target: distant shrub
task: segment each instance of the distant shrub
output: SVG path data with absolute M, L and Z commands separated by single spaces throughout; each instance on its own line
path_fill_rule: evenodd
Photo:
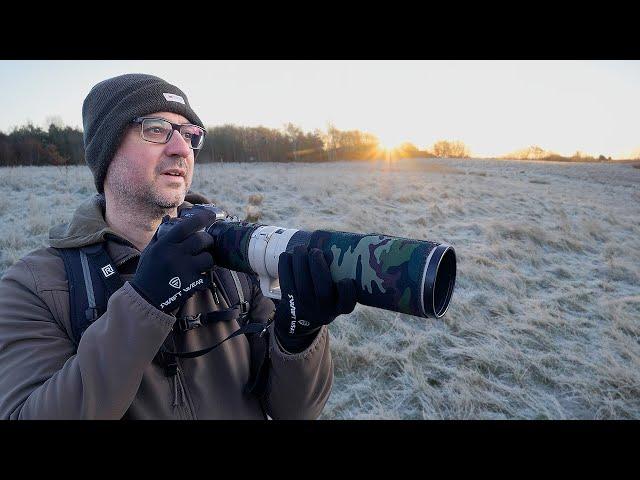
M 432 150 L 435 156 L 441 158 L 469 158 L 470 154 L 470 150 L 463 142 L 459 141 L 454 141 L 440 140 L 433 145 Z
M 256 222 L 262 217 L 262 213 L 259 208 L 253 205 L 247 205 L 245 209 L 245 221 L 250 222 Z
M 249 196 L 248 201 L 250 205 L 253 205 L 258 206 L 262 204 L 264 197 L 264 195 L 260 194 L 253 194 Z
M 540 160 L 566 162 L 605 162 L 613 160 L 609 157 L 600 154 L 597 158 L 589 155 L 587 155 L 580 151 L 576 151 L 575 154 L 569 157 L 563 156 L 554 152 L 545 150 L 538 146 L 534 145 L 502 156 L 499 158 L 522 160 Z

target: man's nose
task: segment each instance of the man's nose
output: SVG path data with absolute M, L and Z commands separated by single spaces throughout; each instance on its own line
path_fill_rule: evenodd
M 168 143 L 166 144 L 165 151 L 168 156 L 179 156 L 185 158 L 187 158 L 192 151 L 187 142 L 184 138 L 178 131 L 174 131 L 172 136 Z

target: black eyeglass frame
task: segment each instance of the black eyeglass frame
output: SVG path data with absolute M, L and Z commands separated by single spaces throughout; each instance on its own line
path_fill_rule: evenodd
M 142 124 L 144 120 L 158 120 L 163 121 L 171 125 L 172 129 L 170 133 L 164 142 L 150 140 L 144 137 L 142 127 L 140 130 L 140 135 L 142 139 L 148 142 L 153 143 L 160 144 L 164 144 L 168 143 L 171 139 L 174 131 L 178 131 L 182 136 L 181 128 L 187 126 L 196 127 L 202 131 L 202 139 L 199 146 L 196 148 L 192 147 L 190 142 L 187 142 L 192 150 L 198 150 L 202 148 L 206 134 L 206 131 L 200 126 L 188 123 L 182 124 L 176 124 L 171 122 L 164 118 L 160 117 L 138 117 L 133 119 L 131 123 L 143 125 Z

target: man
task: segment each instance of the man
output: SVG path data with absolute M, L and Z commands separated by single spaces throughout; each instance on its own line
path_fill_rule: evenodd
M 36 250 L 15 263 L 0 282 L 0 418 L 11 419 L 208 419 L 317 418 L 328 399 L 334 377 L 327 326 L 340 313 L 350 313 L 355 305 L 355 291 L 349 283 L 328 286 L 319 281 L 327 277 L 328 268 L 320 251 L 300 248 L 279 258 L 279 273 L 282 290 L 293 295 L 293 304 L 282 301 L 274 311 L 274 302 L 263 296 L 256 282 L 250 279 L 249 320 L 266 324 L 272 315 L 273 321 L 266 330 L 268 358 L 261 364 L 266 386 L 260 392 L 246 389 L 256 358 L 246 335 L 236 335 L 208 353 L 194 358 L 181 358 L 175 353 L 201 350 L 223 341 L 239 329 L 240 318 L 214 322 L 195 328 L 184 328 L 183 320 L 214 312 L 232 312 L 233 283 L 229 271 L 213 266 L 212 238 L 202 230 L 216 218 L 205 210 L 179 221 L 168 234 L 155 234 L 164 216 L 176 217 L 182 211 L 205 198 L 189 193 L 196 156 L 205 139 L 204 125 L 192 109 L 184 92 L 156 76 L 130 73 L 100 82 L 90 91 L 82 107 L 86 160 L 93 174 L 98 194 L 79 206 L 70 223 L 50 230 L 50 247 Z M 105 277 L 121 278 L 121 286 L 110 295 L 104 312 L 92 319 L 75 344 L 74 303 L 70 292 L 85 291 L 81 276 L 68 279 L 67 253 L 88 249 L 105 252 L 111 263 Z M 168 297 L 179 284 L 200 286 L 178 296 Z M 297 328 L 290 328 L 292 319 L 301 320 Z

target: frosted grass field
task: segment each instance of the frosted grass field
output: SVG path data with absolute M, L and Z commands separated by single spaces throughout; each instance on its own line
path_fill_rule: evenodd
M 403 160 L 397 163 L 271 164 L 198 165 L 193 188 L 240 217 L 281 226 L 310 229 L 329 228 L 365 233 L 374 232 L 454 244 L 458 257 L 458 278 L 451 305 L 444 319 L 423 319 L 358 305 L 352 314 L 341 317 L 329 326 L 335 365 L 335 384 L 321 419 L 563 419 L 640 418 L 640 170 L 629 165 L 579 164 L 485 160 Z M 0 276 L 16 259 L 47 242 L 49 226 L 69 220 L 74 207 L 95 191 L 87 167 L 21 167 L 0 169 Z

